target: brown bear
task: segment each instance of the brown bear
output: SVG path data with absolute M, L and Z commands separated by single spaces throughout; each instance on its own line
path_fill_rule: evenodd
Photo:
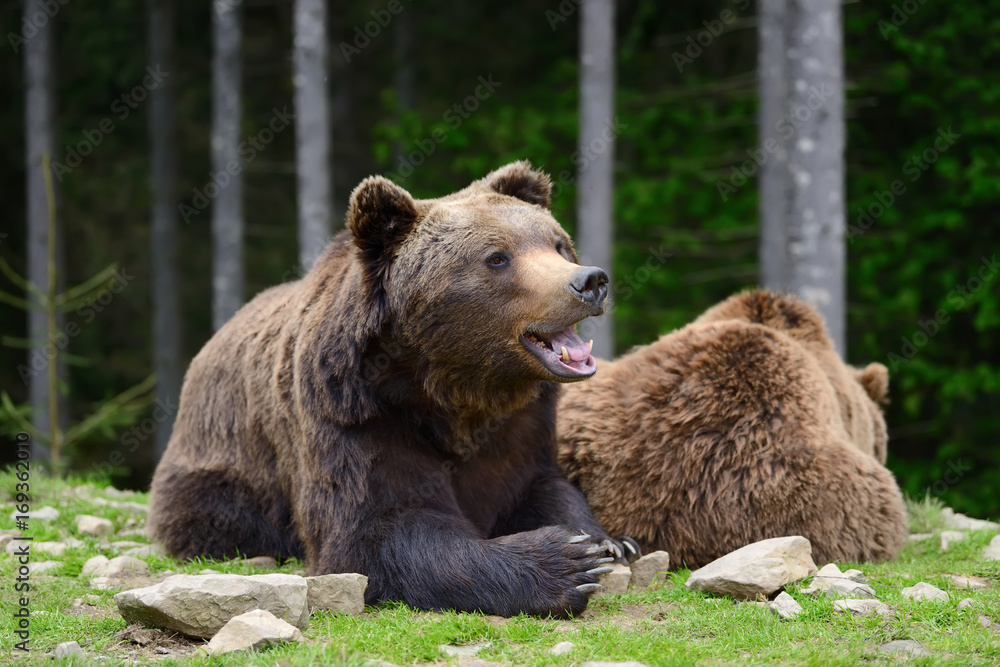
M 633 536 L 642 548 L 667 550 L 677 566 L 699 567 L 746 544 L 776 536 L 801 535 L 810 539 L 816 562 L 887 560 L 897 555 L 907 538 L 907 520 L 902 496 L 893 475 L 882 465 L 886 454 L 886 424 L 877 403 L 885 399 L 889 375 L 880 363 L 855 371 L 840 361 L 817 311 L 792 297 L 755 290 L 732 297 L 687 326 L 606 364 L 592 381 L 565 389 L 558 411 L 559 461 L 571 480 L 584 492 L 599 521 L 611 532 Z
M 365 179 L 351 195 L 346 226 L 303 279 L 266 290 L 242 308 L 202 349 L 187 371 L 172 440 L 154 475 L 149 523 L 153 536 L 176 556 L 227 558 L 240 554 L 304 557 L 310 574 L 356 572 L 368 575 L 367 603 L 398 599 L 418 608 L 467 610 L 507 616 L 521 613 L 563 615 L 582 612 L 611 556 L 622 558 L 623 544 L 608 538 L 578 490 L 569 484 L 555 462 L 555 413 L 559 384 L 586 379 L 596 371 L 595 361 L 573 325 L 604 310 L 608 279 L 602 269 L 579 266 L 570 239 L 549 212 L 551 181 L 526 163 L 513 163 L 444 198 L 419 200 L 381 176 Z

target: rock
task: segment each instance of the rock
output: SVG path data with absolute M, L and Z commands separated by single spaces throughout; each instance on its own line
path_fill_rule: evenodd
M 952 543 L 963 541 L 967 539 L 968 535 L 967 533 L 950 530 L 941 532 L 939 536 L 941 550 L 948 550 Z
M 644 664 L 636 661 L 618 662 L 596 661 L 589 661 L 584 663 L 583 667 L 648 667 Z
M 556 656 L 563 655 L 570 652 L 575 648 L 575 644 L 571 642 L 567 641 L 563 641 L 558 643 L 550 649 L 549 654 Z
M 18 547 L 26 543 L 31 544 L 31 553 L 46 553 L 53 556 L 60 557 L 69 549 L 78 548 L 85 545 L 81 541 L 71 538 L 65 542 L 49 541 L 30 542 L 18 541 L 12 541 L 7 545 L 8 553 L 14 553 Z
M 877 597 L 875 592 L 871 587 L 866 584 L 857 582 L 847 579 L 841 579 L 833 581 L 826 591 L 827 596 L 833 598 L 862 598 L 869 599 Z
M 868 583 L 868 579 L 860 570 L 854 569 L 850 569 L 842 573 L 843 577 L 852 581 L 860 583 Z
M 875 613 L 884 616 L 891 616 L 893 613 L 891 608 L 881 601 L 869 599 L 842 599 L 833 602 L 834 611 L 848 613 L 858 616 L 863 616 Z
M 145 562 L 131 556 L 120 556 L 110 559 L 102 555 L 98 555 L 91 558 L 86 561 L 81 571 L 81 575 L 91 575 L 101 577 L 112 577 L 130 571 L 136 572 L 147 571 L 149 566 Z
M 113 525 L 110 520 L 89 515 L 77 515 L 76 522 L 77 532 L 83 534 L 97 537 L 101 537 L 112 533 L 113 529 Z
M 905 598 L 913 600 L 931 600 L 948 601 L 949 597 L 946 592 L 931 585 L 925 582 L 920 582 L 911 587 L 903 588 L 900 594 Z
M 126 540 L 119 540 L 117 541 L 110 542 L 109 547 L 121 550 L 135 548 L 137 547 L 148 546 L 138 542 Z M 126 555 L 131 555 L 135 556 L 135 554 L 123 554 Z
M 802 613 L 803 609 L 799 603 L 786 592 L 782 592 L 772 601 L 767 603 L 768 608 L 780 617 L 786 619 L 793 619 Z
M 836 564 L 829 563 L 818 570 L 808 586 L 801 591 L 804 593 L 814 595 L 822 592 L 826 592 L 833 584 L 836 581 L 845 577 Z
M 990 560 L 1000 561 L 1000 535 L 992 539 L 987 547 L 984 548 L 983 554 L 983 558 Z
M 986 529 L 996 531 L 1000 531 L 1000 524 L 989 521 L 971 518 L 961 513 L 957 513 L 950 508 L 945 508 L 939 513 L 945 527 L 954 530 L 981 530 Z
M 108 500 L 98 497 L 93 498 L 93 502 L 98 505 L 110 507 L 117 509 L 138 513 L 148 513 L 148 505 L 127 501 Z
M 980 589 L 988 587 L 989 583 L 986 579 L 980 577 L 960 575 L 953 575 L 947 574 L 942 576 L 958 588 L 971 589 Z
M 760 595 L 769 596 L 783 587 L 817 573 L 817 569 L 811 557 L 811 545 L 806 538 L 799 536 L 790 536 L 765 540 L 745 546 L 710 563 L 692 573 L 686 585 L 688 589 L 743 598 L 754 598 Z
M 58 659 L 62 659 L 74 656 L 84 656 L 86 655 L 77 641 L 70 641 L 56 645 L 54 652 L 54 657 Z
M 957 610 L 960 611 L 972 607 L 974 604 L 974 600 L 971 598 L 965 598 L 959 602 L 957 606 Z
M 17 530 L 0 530 L 0 549 L 6 550 L 8 544 L 12 542 L 15 537 L 19 537 L 21 534 L 21 532 Z
M 454 657 L 465 656 L 473 656 L 483 649 L 491 646 L 491 642 L 484 642 L 480 643 L 460 646 L 452 645 L 439 645 L 439 650 L 446 655 Z
M 632 574 L 631 569 L 626 565 L 619 563 L 611 563 L 612 571 L 599 577 L 599 582 L 602 587 L 597 594 L 622 594 L 626 593 Z
M 977 616 L 977 620 L 982 627 L 986 628 L 990 628 L 992 624 L 992 620 L 987 616 L 980 614 Z
M 203 575 L 220 574 L 220 572 L 216 570 L 209 568 L 204 568 L 206 569 L 199 570 L 198 575 Z
M 274 644 L 303 641 L 303 635 L 298 628 L 262 609 L 256 609 L 231 618 L 215 635 L 207 645 L 206 650 L 209 655 L 218 655 L 236 651 L 258 649 Z
M 145 559 L 152 557 L 157 557 L 164 556 L 163 547 L 159 544 L 150 544 L 127 549 L 123 555 Z
M 631 577 L 629 581 L 629 586 L 640 588 L 647 588 L 655 582 L 665 582 L 670 561 L 667 551 L 655 551 L 641 557 L 630 565 Z
M 116 587 L 114 581 L 109 577 L 102 576 L 100 577 L 95 577 L 89 581 L 90 588 L 97 590 L 111 590 Z
M 923 646 L 920 642 L 910 639 L 904 640 L 895 640 L 879 646 L 878 651 L 882 653 L 891 654 L 903 654 L 909 657 L 921 657 L 933 655 L 932 653 Z
M 189 636 L 207 638 L 214 636 L 231 618 L 255 609 L 263 609 L 301 629 L 306 627 L 309 618 L 308 585 L 303 578 L 293 575 L 271 573 L 247 576 L 224 574 L 202 575 L 175 575 L 156 585 L 122 592 L 116 595 L 114 599 L 123 618 L 129 622 L 168 628 Z
M 86 594 L 82 597 L 82 601 L 89 605 L 96 606 L 101 603 L 101 597 L 91 594 Z
M 39 575 L 54 570 L 58 569 L 63 566 L 62 562 L 56 561 L 43 561 L 41 562 L 34 562 L 29 564 L 29 570 L 31 575 Z
M 919 541 L 923 541 L 931 538 L 934 536 L 933 533 L 916 533 L 908 535 L 908 540 L 914 542 Z
M 345 574 L 330 574 L 305 578 L 308 588 L 308 601 L 310 613 L 316 609 L 338 611 L 350 614 L 363 614 L 365 604 L 364 596 L 368 583 L 368 578 L 364 575 L 352 573 Z
M 114 497 L 131 497 L 135 495 L 135 491 L 131 490 L 120 490 L 110 485 L 104 489 L 104 494 Z
M 276 560 L 270 556 L 260 556 L 256 557 L 243 559 L 241 562 L 259 569 L 272 570 L 277 569 L 278 566 Z
M 59 518 L 59 511 L 50 506 L 44 506 L 40 508 L 32 511 L 29 511 L 26 515 L 29 520 L 48 521 L 52 521 Z M 15 510 L 11 515 L 11 520 L 16 520 L 16 517 L 21 516 L 23 514 Z

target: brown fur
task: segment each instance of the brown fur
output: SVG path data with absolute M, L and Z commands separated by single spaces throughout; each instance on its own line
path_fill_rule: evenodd
M 559 379 L 518 340 L 523 331 L 557 331 L 602 310 L 607 278 L 600 270 L 579 268 L 569 238 L 548 211 L 550 180 L 524 163 L 514 163 L 450 196 L 419 201 L 383 177 L 366 178 L 351 195 L 347 226 L 303 279 L 267 290 L 246 305 L 204 346 L 187 371 L 174 433 L 153 480 L 149 528 L 170 552 L 183 557 L 253 555 L 304 556 L 310 573 L 357 572 L 369 575 L 368 603 L 398 599 L 420 608 L 477 610 L 493 614 L 565 614 L 583 611 L 590 591 L 576 587 L 596 581 L 597 544 L 607 539 L 579 491 L 568 483 L 555 463 L 554 413 Z M 582 272 L 593 279 L 586 303 L 570 284 Z M 511 260 L 499 269 L 488 259 L 502 250 Z M 585 541 L 569 541 L 580 531 L 592 536 Z
M 603 365 L 590 382 L 565 388 L 558 414 L 559 460 L 573 482 L 582 489 L 600 522 L 613 533 L 632 535 L 644 549 L 667 549 L 676 565 L 700 566 L 748 543 L 775 536 L 802 535 L 811 540 L 816 562 L 885 560 L 895 557 L 906 540 L 907 526 L 903 498 L 891 473 L 880 463 L 886 456 L 885 422 L 876 402 L 886 397 L 888 378 L 884 366 L 875 363 L 858 372 L 840 362 L 818 314 L 804 303 L 760 290 L 734 296 L 683 328 Z

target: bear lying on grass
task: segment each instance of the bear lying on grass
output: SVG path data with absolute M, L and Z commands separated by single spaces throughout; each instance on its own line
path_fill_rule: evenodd
M 176 556 L 228 558 L 239 554 L 305 557 L 310 574 L 356 572 L 368 575 L 367 603 L 398 599 L 418 608 L 472 610 L 499 615 L 580 613 L 595 589 L 606 551 L 622 557 L 622 544 L 608 539 L 578 490 L 569 484 L 555 462 L 555 409 L 559 383 L 586 379 L 597 369 L 589 347 L 574 331 L 575 322 L 603 312 L 608 280 L 602 269 L 578 266 L 570 239 L 549 213 L 550 179 L 524 163 L 514 163 L 447 197 L 419 201 L 383 177 L 366 178 L 352 194 L 346 227 L 302 280 L 269 289 L 252 300 L 206 344 L 187 371 L 174 433 L 152 481 L 151 532 Z
M 801 535 L 811 540 L 815 562 L 889 560 L 898 554 L 907 537 L 907 522 L 903 499 L 892 474 L 882 464 L 886 455 L 886 425 L 878 404 L 885 399 L 889 379 L 884 365 L 872 364 L 863 370 L 850 369 L 838 358 L 818 313 L 804 302 L 762 291 L 751 291 L 733 297 L 711 309 L 693 323 L 602 366 L 601 373 L 587 383 L 565 388 L 558 411 L 559 460 L 571 481 L 584 492 L 599 521 L 611 532 L 633 536 L 643 549 L 664 549 L 678 566 L 698 567 L 747 544 L 774 536 Z

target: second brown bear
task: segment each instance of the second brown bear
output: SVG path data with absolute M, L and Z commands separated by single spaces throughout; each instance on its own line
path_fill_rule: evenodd
M 801 301 L 763 291 L 751 291 L 737 295 L 710 310 L 691 324 L 602 366 L 592 380 L 565 387 L 558 414 L 559 460 L 571 481 L 584 492 L 597 518 L 611 534 L 629 534 L 645 549 L 666 549 L 677 566 L 698 567 L 747 544 L 775 536 L 802 535 L 810 540 L 817 563 L 887 560 L 897 555 L 908 536 L 904 502 L 893 475 L 884 466 L 887 429 L 878 403 L 884 400 L 888 385 L 887 369 L 878 363 L 858 371 L 841 362 L 816 311 Z

